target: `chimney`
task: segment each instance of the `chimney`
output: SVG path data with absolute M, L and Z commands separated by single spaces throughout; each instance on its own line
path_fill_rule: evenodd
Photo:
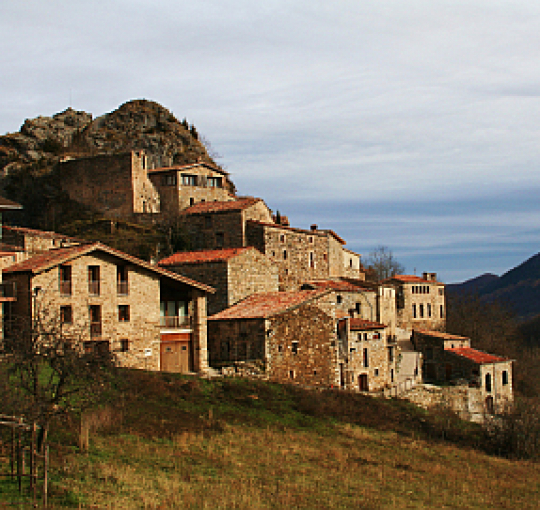
M 318 226 L 317 224 L 313 224 L 310 226 L 310 230 L 312 231 L 316 231 L 318 230 Z
M 436 281 L 436 273 L 432 273 L 424 272 L 423 275 L 423 279 L 427 281 Z

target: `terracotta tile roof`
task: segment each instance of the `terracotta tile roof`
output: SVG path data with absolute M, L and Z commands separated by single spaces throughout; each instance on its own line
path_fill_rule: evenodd
M 444 351 L 450 352 L 461 357 L 467 358 L 475 363 L 480 364 L 486 364 L 504 362 L 512 361 L 506 358 L 493 355 L 471 348 L 449 348 Z
M 419 333 L 424 335 L 442 339 L 445 340 L 455 340 L 457 341 L 470 340 L 470 338 L 462 336 L 452 334 L 444 332 L 428 330 L 418 329 L 414 329 L 414 333 Z
M 326 229 L 322 230 L 310 230 L 287 226 L 280 224 L 269 223 L 260 221 L 252 220 L 248 220 L 248 223 L 250 223 L 268 227 L 273 228 L 281 229 L 301 233 L 312 235 L 317 235 L 321 236 L 330 235 L 336 238 L 340 244 L 344 245 L 346 244 L 345 240 L 338 235 L 338 234 L 331 230 Z
M 23 209 L 22 205 L 10 200 L 3 197 L 0 197 L 0 209 Z
M 306 282 L 306 286 L 307 285 L 313 286 L 322 289 L 329 289 L 334 291 L 343 292 L 375 292 L 373 289 L 365 288 L 351 283 L 347 281 L 339 280 L 340 281 L 328 280 L 314 280 Z
M 310 291 L 278 292 L 254 294 L 241 301 L 235 305 L 207 318 L 209 320 L 254 319 L 261 318 L 268 318 L 286 311 L 307 302 L 321 297 L 329 293 L 329 291 Z
M 396 275 L 392 277 L 385 280 L 383 282 L 397 281 L 403 283 L 424 283 L 442 285 L 442 283 L 438 281 L 434 280 L 427 280 L 421 277 L 414 275 Z
M 50 250 L 21 262 L 14 264 L 3 269 L 4 274 L 23 272 L 29 272 L 35 274 L 40 273 L 61 264 L 66 263 L 81 256 L 97 251 L 103 252 L 119 258 L 146 269 L 159 275 L 166 277 L 211 293 L 215 292 L 214 288 L 165 269 L 159 267 L 115 249 L 97 242 L 97 243 L 77 245 L 77 246 L 55 249 Z
M 259 198 L 249 197 L 235 200 L 225 201 L 204 202 L 200 202 L 182 211 L 181 214 L 185 215 L 198 214 L 215 213 L 233 211 L 241 211 L 263 200 Z
M 197 163 L 188 164 L 182 165 L 175 165 L 167 167 L 161 167 L 147 170 L 149 174 L 155 173 L 164 172 L 175 170 L 186 170 L 192 168 L 201 167 L 205 167 L 220 173 L 224 175 L 229 175 L 229 173 L 221 168 L 204 162 L 199 162 Z
M 242 248 L 233 248 L 217 250 L 196 251 L 188 252 L 178 252 L 158 262 L 158 266 L 173 266 L 183 264 L 194 264 L 201 263 L 225 261 L 235 257 L 249 250 L 256 250 L 252 247 L 244 247 Z
M 377 329 L 383 329 L 387 327 L 383 324 L 359 318 L 351 318 L 349 321 L 350 331 L 370 330 Z

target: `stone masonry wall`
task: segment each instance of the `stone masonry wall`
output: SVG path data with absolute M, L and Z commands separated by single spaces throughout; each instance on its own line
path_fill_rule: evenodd
M 415 328 L 419 329 L 438 330 L 444 330 L 446 322 L 445 320 L 446 310 L 444 287 L 443 285 L 431 282 L 423 282 L 425 283 L 402 284 L 400 291 L 400 295 L 398 299 L 399 304 L 397 308 L 398 316 L 398 326 L 405 329 L 411 330 Z M 420 287 L 426 288 L 429 292 L 421 293 L 414 293 L 412 289 Z
M 267 370 L 269 377 L 273 380 L 284 383 L 296 383 L 304 385 L 327 387 L 339 385 L 339 368 L 333 319 L 321 310 L 318 306 L 308 303 L 269 320 L 267 356 Z
M 72 268 L 72 294 L 68 296 L 61 295 L 59 287 L 59 267 L 55 267 L 50 270 L 37 275 L 32 279 L 31 288 L 41 287 L 36 303 L 38 307 L 45 308 L 54 316 L 60 318 L 60 306 L 71 306 L 73 315 L 73 334 L 85 341 L 90 341 L 89 310 L 90 305 L 99 305 L 101 309 L 102 334 L 97 340 L 109 340 L 110 349 L 116 354 L 119 365 L 154 370 L 159 370 L 159 345 L 160 341 L 159 320 L 159 277 L 134 266 L 129 267 L 129 295 L 124 296 L 117 293 L 117 265 L 112 257 L 106 256 L 87 255 L 74 260 L 70 264 Z M 89 293 L 88 266 L 100 266 L 100 296 L 94 296 Z M 123 323 L 119 319 L 118 305 L 129 305 L 129 321 Z M 31 306 L 31 296 L 20 293 L 18 306 L 25 307 Z M 129 340 L 129 349 L 125 352 L 121 352 L 121 340 Z M 150 349 L 150 355 L 145 355 L 145 349 Z
M 181 220 L 189 236 L 193 250 L 200 250 L 204 249 L 208 250 L 224 248 L 238 248 L 244 246 L 243 237 L 242 215 L 241 211 L 229 211 L 229 212 L 206 214 L 194 214 L 181 216 Z

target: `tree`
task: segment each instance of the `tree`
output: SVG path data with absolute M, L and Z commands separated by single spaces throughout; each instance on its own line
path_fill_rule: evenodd
M 84 344 L 82 330 L 66 325 L 61 318 L 50 313 L 49 309 L 38 308 L 36 315 L 33 319 L 15 318 L 6 324 L 5 338 L 0 348 L 2 387 L 9 392 L 12 401 L 17 407 L 17 414 L 22 414 L 30 420 L 38 422 L 42 426 L 43 438 L 47 436 L 52 418 L 68 411 L 81 411 L 99 401 L 112 379 L 114 360 L 108 349 L 89 348 Z
M 377 281 L 381 281 L 396 275 L 397 274 L 403 274 L 405 270 L 404 266 L 395 259 L 391 250 L 387 247 L 381 245 L 374 249 L 369 255 L 367 261 L 368 269 L 373 273 L 374 277 Z

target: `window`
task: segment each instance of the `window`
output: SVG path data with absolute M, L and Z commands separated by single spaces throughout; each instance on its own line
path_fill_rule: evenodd
M 208 177 L 207 179 L 207 183 L 208 187 L 221 188 L 222 186 L 222 179 L 218 177 Z
M 430 317 L 431 317 L 432 313 L 431 305 L 429 302 L 427 305 L 427 316 Z
M 337 299 L 336 297 L 337 304 L 341 304 L 343 300 L 343 299 L 341 295 L 337 295 Z
M 508 385 L 509 381 L 508 377 L 508 373 L 507 371 L 503 371 L 502 374 L 502 384 L 504 385 Z
M 298 352 L 298 343 L 297 341 L 293 341 L 291 345 L 291 350 L 292 354 L 297 354 Z
M 379 376 L 379 369 L 377 368 L 375 369 L 374 370 L 374 376 Z
M 314 258 L 314 254 L 313 252 L 309 252 L 309 266 L 310 268 L 314 268 L 315 266 Z
M 130 320 L 130 309 L 129 305 L 119 305 L 118 308 L 118 320 L 121 322 L 129 322 Z
M 420 318 L 423 318 L 424 316 L 424 306 L 425 305 L 421 304 L 419 306 L 419 314 Z
M 283 234 L 281 234 L 279 238 L 280 242 L 283 243 L 285 242 L 285 235 Z
M 129 291 L 128 284 L 128 270 L 127 266 L 117 266 L 117 293 L 121 295 L 128 295 Z
M 374 332 L 372 338 L 375 339 L 379 339 L 381 338 L 381 334 L 378 332 Z
M 88 274 L 89 294 L 96 296 L 100 294 L 100 266 L 88 266 Z
M 287 250 L 283 250 L 283 260 L 287 260 Z
M 363 364 L 365 368 L 369 367 L 369 361 L 368 350 L 369 349 L 365 348 L 363 350 Z
M 413 304 L 412 307 L 413 314 L 413 318 L 417 318 L 417 313 L 416 304 Z
M 361 304 L 362 303 L 359 302 L 355 303 L 355 309 L 356 313 L 360 314 L 361 312 Z
M 162 179 L 162 185 L 165 186 L 175 186 L 177 182 L 175 174 L 171 174 L 167 175 L 164 175 Z
M 290 370 L 289 373 L 289 377 L 290 379 L 294 379 L 295 378 L 295 374 L 294 370 Z
M 90 329 L 91 337 L 97 337 L 101 336 L 102 332 L 101 317 L 101 305 L 92 305 L 89 307 L 90 323 Z
M 72 295 L 72 267 L 68 265 L 61 265 L 60 268 L 60 291 L 61 295 Z
M 190 206 L 193 206 L 195 202 L 195 199 L 192 197 L 190 197 L 189 202 Z
M 351 258 L 349 262 L 349 267 L 352 268 L 353 266 L 353 261 Z
M 487 392 L 491 392 L 492 390 L 492 380 L 490 372 L 485 375 L 485 388 Z
M 61 306 L 60 309 L 60 320 L 62 324 L 72 324 L 73 322 L 73 318 L 72 307 L 69 305 L 65 306 Z
M 444 293 L 444 289 L 443 288 L 439 288 L 438 291 L 438 292 L 441 297 Z
M 90 353 L 105 354 L 109 353 L 110 351 L 109 341 L 84 341 L 84 349 L 86 353 Z
M 216 247 L 218 248 L 222 248 L 224 245 L 224 233 L 220 232 L 218 232 L 215 234 L 216 238 Z
M 308 242 L 311 244 L 312 244 L 314 240 L 313 241 L 313 236 L 309 236 L 308 238 Z
M 393 347 L 389 347 L 388 350 L 388 362 L 391 363 L 394 361 L 394 351 Z
M 120 352 L 125 352 L 129 351 L 129 340 L 127 339 L 121 339 L 120 342 L 120 349 L 119 347 Z
M 440 318 L 444 318 L 444 309 L 443 305 L 440 305 Z
M 183 174 L 182 177 L 182 185 L 187 186 L 196 186 L 197 184 L 197 176 L 195 175 Z

